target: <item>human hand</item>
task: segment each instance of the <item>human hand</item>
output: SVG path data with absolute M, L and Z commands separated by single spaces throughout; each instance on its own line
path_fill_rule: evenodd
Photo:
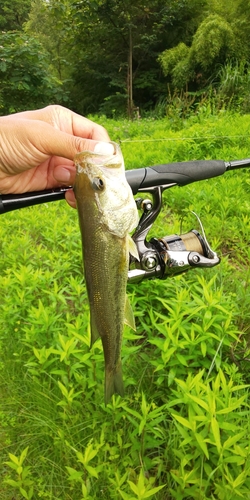
M 75 170 L 73 159 L 76 153 L 86 150 L 93 150 L 100 141 L 104 143 L 110 141 L 107 131 L 101 126 L 61 106 L 52 105 L 39 110 L 28 111 L 0 117 L 0 141 L 1 145 L 0 158 L 0 193 L 4 194 L 13 193 L 20 193 L 48 189 L 65 185 L 69 186 L 74 184 Z M 72 190 L 68 190 L 65 197 L 72 207 L 76 206 L 75 198 Z M 112 146 L 107 144 L 103 147 Z

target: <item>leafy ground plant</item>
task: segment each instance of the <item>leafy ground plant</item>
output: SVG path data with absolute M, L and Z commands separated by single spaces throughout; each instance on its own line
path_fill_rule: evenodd
M 217 268 L 194 271 L 166 281 L 148 282 L 127 286 L 136 319 L 137 331 L 133 333 L 125 326 L 122 354 L 126 392 L 125 398 L 116 397 L 105 407 L 103 401 L 103 355 L 100 341 L 90 350 L 89 311 L 82 269 L 79 231 L 76 212 L 61 202 L 20 210 L 0 217 L 0 269 L 1 273 L 0 304 L 0 500 L 16 499 L 87 500 L 153 499 L 158 500 L 234 500 L 250 498 L 249 439 L 249 351 L 250 297 L 249 292 L 250 188 L 248 171 L 229 173 L 223 177 L 169 190 L 165 193 L 163 210 L 150 233 L 157 237 L 180 232 L 180 227 L 190 230 L 195 222 L 188 213 L 194 209 L 202 219 L 210 244 L 223 259 Z M 249 150 L 249 117 L 226 114 L 191 118 L 174 131 L 167 120 L 140 120 L 134 123 L 99 119 L 108 129 L 113 140 L 121 140 L 127 169 L 166 162 L 204 158 L 231 159 L 247 157 Z

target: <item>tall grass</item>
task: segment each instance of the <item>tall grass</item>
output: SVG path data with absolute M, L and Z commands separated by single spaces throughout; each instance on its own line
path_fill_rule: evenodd
M 249 170 L 229 172 L 224 176 L 165 192 L 163 209 L 151 233 L 158 237 L 180 231 L 180 222 L 188 231 L 194 223 L 188 213 L 194 209 L 201 217 L 210 243 L 223 259 L 220 266 L 210 270 L 191 271 L 187 274 L 165 281 L 146 282 L 139 285 L 127 285 L 138 329 L 135 334 L 125 327 L 122 355 L 126 390 L 125 398 L 116 397 L 105 407 L 103 403 L 103 355 L 100 341 L 89 351 L 89 311 L 82 269 L 80 239 L 76 212 L 61 202 L 25 209 L 0 216 L 0 264 L 1 276 L 0 301 L 0 498 L 6 500 L 14 499 L 93 500 L 109 499 L 204 500 L 234 500 L 250 497 L 249 446 L 249 407 L 250 261 L 250 181 Z M 211 117 L 208 109 L 204 109 L 200 114 L 178 123 L 178 127 L 169 120 L 146 119 L 133 122 L 98 119 L 108 130 L 113 140 L 121 141 L 126 167 L 130 169 L 159 163 L 208 158 L 231 160 L 250 156 L 250 117 L 224 113 Z
M 179 90 L 170 85 L 166 89 L 164 93 L 158 100 L 154 108 L 148 111 L 142 110 L 143 116 L 152 116 L 156 118 L 162 118 L 167 117 L 172 123 L 172 128 L 182 128 L 182 123 L 183 119 L 196 119 L 205 116 L 203 114 L 216 116 L 220 113 L 225 111 L 242 115 L 249 113 L 250 109 L 249 91 L 250 89 L 250 78 L 249 63 L 245 61 L 232 60 L 227 61 L 225 65 L 217 65 L 211 78 L 207 82 L 205 87 L 197 91 L 188 90 L 188 86 Z

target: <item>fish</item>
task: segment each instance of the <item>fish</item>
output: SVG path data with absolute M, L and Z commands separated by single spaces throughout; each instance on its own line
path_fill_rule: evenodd
M 124 386 L 122 372 L 121 352 L 124 322 L 128 324 L 135 330 L 134 315 L 126 294 L 129 263 L 129 252 L 138 260 L 138 254 L 136 246 L 129 233 L 138 226 L 138 212 L 132 191 L 126 179 L 123 156 L 119 145 L 112 142 L 114 154 L 105 155 L 88 151 L 84 151 L 76 154 L 74 161 L 76 168 L 76 178 L 74 186 L 81 236 L 85 279 L 90 311 L 91 347 L 100 336 L 103 347 L 105 363 L 105 405 L 109 402 L 114 393 L 124 396 Z

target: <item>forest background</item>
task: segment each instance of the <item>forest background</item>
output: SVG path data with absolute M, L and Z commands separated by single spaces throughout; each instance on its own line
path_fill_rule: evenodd
M 239 0 L 118 0 L 1 0 L 0 12 L 0 113 L 5 114 L 56 102 L 67 106 L 82 114 L 103 114 L 109 117 L 144 115 L 154 112 L 157 117 L 166 116 L 173 103 L 181 115 L 192 112 L 199 102 L 209 98 L 218 109 L 231 106 L 245 112 L 249 112 L 249 65 L 250 41 L 249 33 L 250 13 L 250 1 Z

